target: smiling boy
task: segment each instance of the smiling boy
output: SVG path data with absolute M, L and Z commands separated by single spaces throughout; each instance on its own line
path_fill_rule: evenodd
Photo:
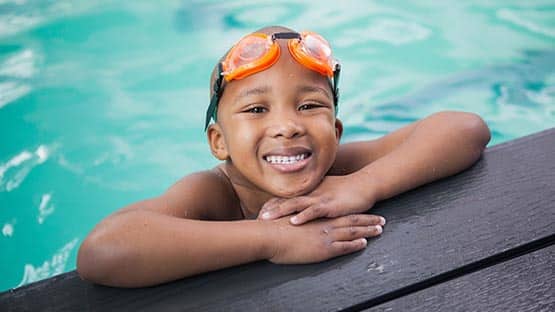
M 214 169 L 187 175 L 158 197 L 132 204 L 116 212 L 97 225 L 80 247 L 77 268 L 82 278 L 98 283 L 115 286 L 134 287 L 153 285 L 213 270 L 259 260 L 268 260 L 275 263 L 311 263 L 354 252 L 367 247 L 366 238 L 381 235 L 385 221 L 381 216 L 363 214 L 377 202 L 418 186 L 461 171 L 477 160 L 490 138 L 489 130 L 481 118 L 474 114 L 458 112 L 439 112 L 375 140 L 339 145 L 343 127 L 336 115 L 338 95 L 337 88 L 340 67 L 331 55 L 331 49 L 322 37 L 314 33 L 297 33 L 282 27 L 266 27 L 240 40 L 215 69 L 211 81 L 211 104 L 207 113 L 207 134 L 211 151 L 222 163 Z

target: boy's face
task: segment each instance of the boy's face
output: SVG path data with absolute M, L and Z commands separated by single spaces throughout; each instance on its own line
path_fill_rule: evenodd
M 240 80 L 235 80 L 225 86 L 225 90 L 218 106 L 218 123 L 210 127 L 208 133 L 213 152 L 219 159 L 228 159 L 236 176 L 231 177 L 240 180 L 241 184 L 257 189 L 278 197 L 294 197 L 311 191 L 318 185 L 334 161 L 342 130 L 342 124 L 335 117 L 333 97 L 326 77 L 299 64 L 290 55 L 285 40 L 278 40 L 281 51 L 280 59 L 269 68 Z

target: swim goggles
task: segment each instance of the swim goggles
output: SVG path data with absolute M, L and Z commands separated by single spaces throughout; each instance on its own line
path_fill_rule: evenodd
M 327 77 L 331 87 L 336 113 L 338 98 L 338 83 L 340 71 L 340 63 L 333 58 L 330 45 L 323 37 L 313 32 L 281 32 L 270 35 L 261 33 L 253 33 L 242 38 L 227 54 L 223 62 L 218 64 L 218 75 L 213 86 L 213 95 L 206 113 L 205 132 L 212 118 L 216 121 L 217 106 L 224 89 L 223 80 L 227 82 L 241 79 L 271 67 L 280 57 L 280 47 L 276 40 L 281 39 L 288 39 L 288 51 L 298 63 Z

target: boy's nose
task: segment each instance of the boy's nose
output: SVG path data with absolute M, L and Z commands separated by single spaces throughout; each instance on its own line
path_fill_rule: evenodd
M 270 127 L 268 127 L 268 135 L 275 138 L 279 137 L 288 138 L 294 138 L 300 136 L 304 134 L 305 130 L 304 126 L 294 117 L 289 116 L 285 118 L 274 118 Z

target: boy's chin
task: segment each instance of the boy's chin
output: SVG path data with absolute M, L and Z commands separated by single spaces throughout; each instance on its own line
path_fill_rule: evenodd
M 306 195 L 311 192 L 317 187 L 318 183 L 309 183 L 302 185 L 293 185 L 275 186 L 269 191 L 273 196 L 281 198 L 292 198 L 300 196 Z

